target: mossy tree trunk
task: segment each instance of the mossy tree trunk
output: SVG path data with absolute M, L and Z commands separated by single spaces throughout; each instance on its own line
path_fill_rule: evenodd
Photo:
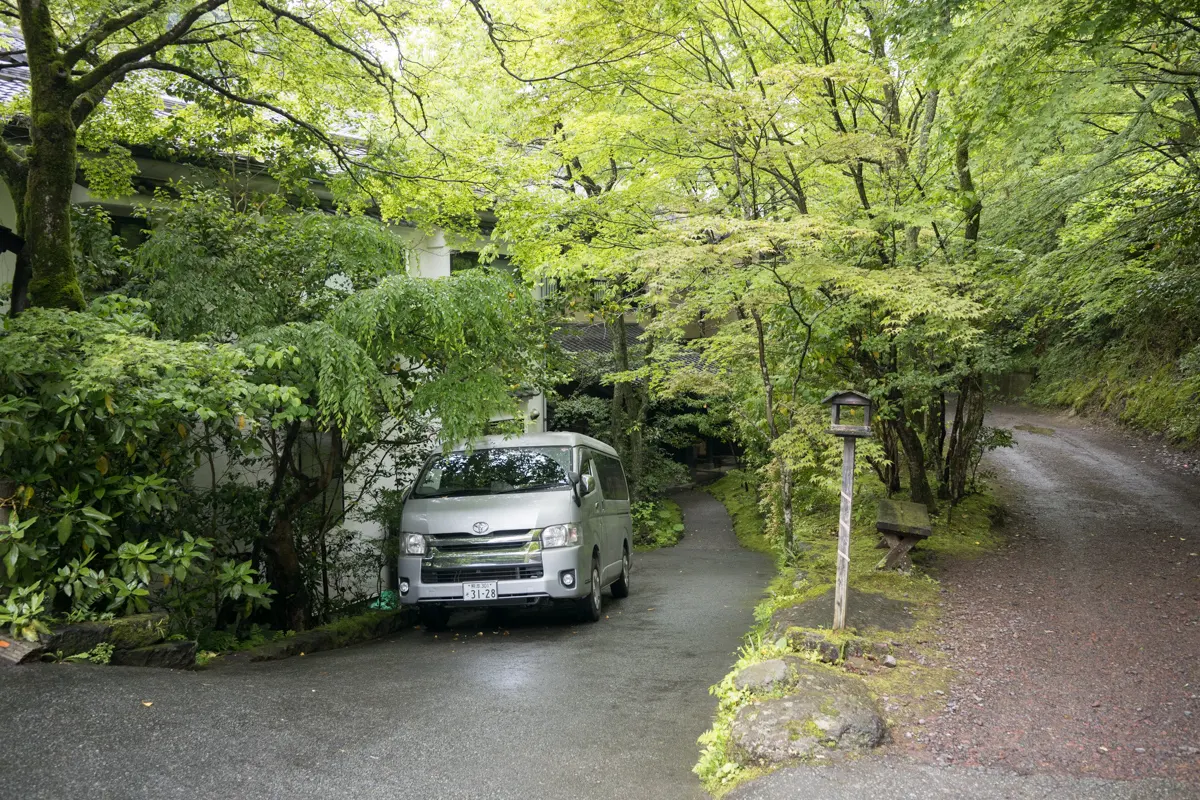
M 17 233 L 24 238 L 24 248 L 18 255 L 10 313 L 18 314 L 31 304 L 80 310 L 84 304 L 74 260 L 71 227 L 71 198 L 77 163 L 77 117 L 84 117 L 94 107 L 78 88 L 72 81 L 70 68 L 58 46 L 49 4 L 41 0 L 20 0 L 19 9 L 30 75 L 30 143 L 22 159 L 5 145 L 3 176 L 18 210 Z
M 970 374 L 962 379 L 945 467 L 944 482 L 948 487 L 949 498 L 955 503 L 966 495 L 970 474 L 973 470 L 974 459 L 979 455 L 976 450 L 986 411 L 986 398 L 982 378 L 977 374 Z

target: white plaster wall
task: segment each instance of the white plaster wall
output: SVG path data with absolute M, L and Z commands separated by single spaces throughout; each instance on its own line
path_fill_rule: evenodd
M 433 279 L 450 276 L 450 248 L 447 244 L 445 234 L 440 230 L 427 234 L 415 228 L 401 225 L 392 225 L 391 230 L 412 249 L 415 262 L 410 264 L 410 274 Z
M 0 181 L 0 224 L 13 230 L 16 225 L 16 213 L 12 197 L 7 187 Z M 7 297 L 13 279 L 15 266 L 15 254 L 5 251 L 0 257 L 0 286 L 4 286 L 4 296 Z M 8 300 L 0 300 L 0 314 L 7 314 L 9 307 Z

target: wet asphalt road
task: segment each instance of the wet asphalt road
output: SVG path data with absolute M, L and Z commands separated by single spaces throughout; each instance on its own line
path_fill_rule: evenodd
M 5 776 L 0 798 L 394 798 L 401 800 L 444 798 L 572 798 L 693 798 L 705 796 L 690 769 L 699 751 L 695 739 L 710 723 L 715 703 L 706 690 L 726 673 L 772 570 L 767 558 L 739 549 L 722 506 L 705 494 L 682 495 L 688 534 L 676 548 L 637 555 L 631 597 L 618 601 L 605 595 L 605 619 L 594 625 L 575 625 L 561 615 L 514 615 L 499 634 L 478 614 L 456 616 L 449 633 L 405 632 L 384 641 L 282 661 L 195 672 L 45 664 L 0 670 L 0 750 Z

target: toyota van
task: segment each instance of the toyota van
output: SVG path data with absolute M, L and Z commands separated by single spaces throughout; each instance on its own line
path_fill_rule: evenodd
M 632 551 L 632 527 L 629 492 L 621 460 L 613 448 L 593 438 L 575 433 L 544 433 L 510 437 L 490 436 L 429 457 L 408 494 L 402 512 L 398 582 L 399 601 L 417 606 L 426 627 L 444 628 L 453 609 L 498 606 L 528 606 L 552 602 L 572 603 L 585 621 L 600 619 L 603 588 L 609 587 L 614 598 L 629 595 Z

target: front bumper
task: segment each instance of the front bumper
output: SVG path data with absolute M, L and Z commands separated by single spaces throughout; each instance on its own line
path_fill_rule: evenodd
M 590 590 L 590 559 L 585 559 L 581 545 L 541 551 L 541 562 L 536 564 L 525 561 L 507 564 L 492 559 L 476 565 L 469 563 L 458 564 L 452 569 L 459 574 L 448 576 L 458 580 L 425 581 L 432 569 L 438 569 L 430 559 L 416 556 L 400 556 L 398 564 L 399 581 L 408 581 L 410 591 L 400 593 L 400 604 L 436 603 L 466 607 L 471 606 L 525 605 L 547 599 L 572 599 L 587 596 Z M 497 599 L 484 601 L 463 601 L 463 582 L 493 582 L 497 583 Z M 574 571 L 574 586 L 563 586 L 561 576 L 565 571 Z M 507 570 L 516 575 L 519 569 L 521 577 L 498 578 Z M 537 571 L 538 566 L 542 575 L 537 577 L 525 577 Z

